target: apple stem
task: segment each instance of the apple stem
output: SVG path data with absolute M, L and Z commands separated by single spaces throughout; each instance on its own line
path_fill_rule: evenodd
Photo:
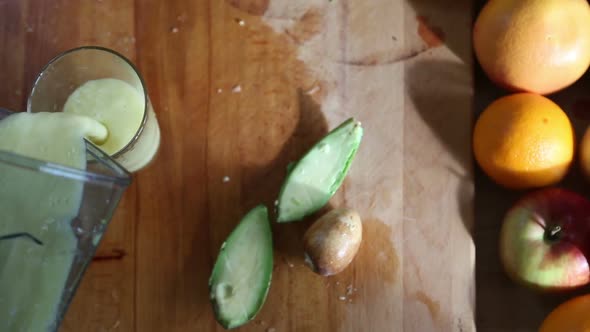
M 555 226 L 551 226 L 548 230 L 548 233 L 546 233 L 547 237 L 547 240 L 551 241 L 555 241 L 559 239 L 560 234 L 562 230 L 561 226 L 557 225 L 553 225 Z

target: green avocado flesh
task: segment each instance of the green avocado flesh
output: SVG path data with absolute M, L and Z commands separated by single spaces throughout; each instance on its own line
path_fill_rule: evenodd
M 232 232 L 222 246 L 213 269 L 209 282 L 210 297 L 217 321 L 226 329 L 234 328 L 242 325 L 254 318 L 264 303 L 270 286 L 273 266 L 273 257 L 272 236 L 267 207 L 260 205 L 249 212 Z
M 363 130 L 360 123 L 352 118 L 346 121 L 329 133 L 309 150 L 300 161 L 291 167 L 279 194 L 277 222 L 290 222 L 300 220 L 324 207 L 340 186 L 345 178 L 362 140 Z

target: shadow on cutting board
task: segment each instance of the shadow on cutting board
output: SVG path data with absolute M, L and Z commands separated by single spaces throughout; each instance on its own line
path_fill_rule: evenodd
M 406 76 L 408 93 L 421 118 L 430 128 L 460 165 L 460 170 L 448 165 L 449 171 L 458 177 L 461 182 L 457 195 L 461 218 L 467 232 L 471 233 L 473 228 L 473 188 L 470 173 L 472 169 L 471 150 L 467 148 L 466 142 L 470 141 L 470 131 L 456 129 L 472 125 L 472 118 L 464 111 L 471 108 L 472 80 L 468 66 L 472 61 L 470 34 L 466 29 L 464 18 L 470 14 L 473 2 L 466 0 L 409 0 L 410 5 L 414 9 L 418 26 L 416 33 L 426 47 L 418 53 L 426 52 L 444 45 L 463 61 L 457 62 L 429 60 L 426 56 L 406 65 Z
M 245 206 L 254 206 L 262 201 L 268 207 L 273 227 L 273 240 L 275 248 L 290 263 L 303 263 L 303 236 L 312 221 L 331 208 L 330 204 L 320 211 L 302 221 L 280 224 L 275 223 L 275 201 L 278 197 L 280 189 L 286 177 L 289 163 L 299 160 L 312 146 L 330 131 L 328 125 L 319 105 L 310 96 L 298 88 L 297 97 L 299 115 L 296 128 L 283 146 L 280 152 L 274 160 L 266 165 L 255 170 L 248 170 L 247 173 L 256 173 L 244 185 L 243 189 L 245 193 Z
M 275 202 L 287 173 L 287 167 L 291 162 L 296 161 L 330 130 L 319 105 L 309 95 L 298 89 L 290 101 L 292 105 L 288 109 L 280 110 L 282 119 L 278 121 L 272 117 L 277 115 L 263 112 L 255 119 L 256 123 L 249 123 L 257 130 L 255 137 L 246 137 L 247 142 L 237 142 L 237 148 L 256 143 L 263 148 L 257 152 L 266 155 L 254 157 L 257 163 L 248 164 L 241 159 L 241 169 L 235 173 L 240 175 L 239 179 L 231 179 L 231 184 L 240 181 L 236 186 L 238 192 L 234 198 L 240 200 L 221 204 L 226 209 L 220 213 L 221 219 L 211 220 L 210 225 L 213 233 L 219 234 L 218 238 L 212 240 L 211 264 L 216 259 L 219 247 L 246 212 L 255 206 L 263 204 L 268 208 L 273 232 L 274 262 L 274 269 L 284 270 L 282 274 L 273 273 L 273 286 L 279 288 L 288 271 L 297 264 L 299 266 L 303 265 L 303 235 L 314 215 L 303 221 L 281 224 L 276 223 Z M 280 301 L 272 287 L 265 308 L 273 308 L 273 301 Z M 210 309 L 208 296 L 198 296 L 199 307 Z M 263 321 L 270 322 L 272 315 L 261 312 L 258 316 L 258 322 Z M 284 129 L 283 124 L 293 120 L 295 124 L 293 129 Z M 218 188 L 209 187 L 211 191 L 220 190 L 223 185 Z M 203 292 L 207 292 L 203 285 Z
M 471 180 L 468 173 L 472 166 L 471 151 L 467 146 L 466 142 L 470 141 L 470 131 L 456 129 L 472 124 L 464 110 L 470 109 L 471 82 L 467 71 L 462 64 L 443 61 L 423 60 L 407 67 L 406 78 L 408 82 L 408 93 L 421 118 L 430 128 L 460 165 L 462 169 L 458 169 L 448 166 L 450 171 L 462 180 L 457 196 L 458 203 L 462 220 L 467 231 L 472 232 L 472 202 L 473 198 Z
M 471 59 L 471 55 L 470 42 L 465 40 L 467 35 L 464 27 L 460 24 L 461 20 L 454 19 L 455 17 L 462 18 L 469 14 L 472 4 L 472 0 L 408 0 L 416 14 L 416 18 L 419 23 L 419 33 L 421 38 L 428 44 L 428 36 L 420 33 L 420 27 L 433 31 L 430 32 L 426 30 L 427 34 L 433 34 L 442 40 L 447 47 L 465 63 L 470 63 Z

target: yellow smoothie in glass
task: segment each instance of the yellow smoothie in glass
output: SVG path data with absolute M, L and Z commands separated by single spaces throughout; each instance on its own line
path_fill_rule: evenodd
M 41 246 L 27 239 L 16 239 L 0 241 L 0 331 L 28 332 L 37 331 L 42 332 L 53 329 L 59 304 L 77 248 L 77 240 L 70 222 L 78 214 L 83 192 L 83 183 L 38 172 L 32 172 L 0 164 L 0 209 L 2 216 L 0 223 L 0 235 L 27 232 L 43 242 Z M 103 142 L 107 137 L 107 130 L 101 123 L 87 117 L 63 113 L 17 113 L 0 121 L 0 150 L 84 170 L 86 166 L 86 156 L 85 137 L 97 142 Z
M 153 158 L 159 146 L 160 134 L 153 110 L 150 104 L 146 105 L 145 95 L 133 86 L 124 81 L 111 78 L 107 78 L 88 81 L 77 88 L 68 98 L 63 109 L 64 113 L 88 116 L 104 124 L 108 130 L 109 134 L 107 141 L 97 146 L 112 157 L 119 153 L 122 155 L 116 157 L 119 162 L 130 171 L 136 171 L 146 166 Z M 129 148 L 125 149 L 135 138 L 144 121 L 144 113 L 147 118 L 139 139 L 132 144 Z

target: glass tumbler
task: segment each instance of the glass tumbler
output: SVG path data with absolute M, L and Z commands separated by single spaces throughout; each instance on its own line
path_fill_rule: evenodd
M 144 102 L 143 118 L 140 126 L 130 142 L 120 150 L 111 156 L 120 164 L 131 172 L 135 172 L 147 166 L 154 158 L 158 150 L 160 142 L 160 131 L 157 119 L 148 95 L 144 81 L 139 72 L 131 62 L 122 55 L 110 49 L 96 46 L 85 46 L 66 51 L 52 59 L 44 68 L 36 79 L 27 103 L 27 112 L 61 112 L 69 96 L 79 87 L 88 81 L 109 78 L 121 80 L 131 85 L 143 96 Z

